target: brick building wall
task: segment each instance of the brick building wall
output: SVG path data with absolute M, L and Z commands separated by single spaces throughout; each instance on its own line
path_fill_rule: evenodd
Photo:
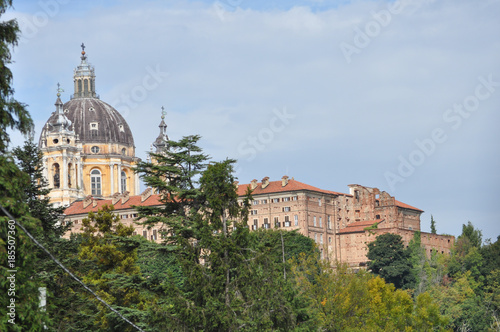
M 254 180 L 249 184 L 237 185 L 241 205 L 248 187 L 253 189 L 251 207 L 248 222 L 251 231 L 261 228 L 272 229 L 296 230 L 315 241 L 324 259 L 345 262 L 354 267 L 366 265 L 367 244 L 375 240 L 377 235 L 389 232 L 401 235 L 406 246 L 412 238 L 415 231 L 420 231 L 420 215 L 424 211 L 399 201 L 385 192 L 378 189 L 357 185 L 349 185 L 350 190 L 349 194 L 320 189 L 297 181 L 284 176 L 280 181 L 271 181 L 266 177 L 260 182 Z M 81 221 L 91 211 L 96 211 L 105 204 L 113 204 L 115 211 L 126 225 L 134 225 L 136 233 L 156 242 L 161 242 L 160 226 L 151 229 L 135 224 L 137 214 L 132 205 L 160 205 L 159 196 L 153 194 L 150 188 L 140 195 L 117 194 L 110 200 L 95 200 L 89 197 L 82 201 L 74 202 L 65 212 L 68 219 L 74 221 L 72 232 L 81 232 Z M 422 243 L 428 255 L 432 249 L 448 254 L 454 241 L 454 237 L 422 233 Z

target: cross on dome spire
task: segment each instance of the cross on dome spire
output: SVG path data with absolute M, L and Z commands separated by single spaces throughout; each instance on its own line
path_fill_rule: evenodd
M 64 91 L 61 87 L 60 89 L 60 83 L 57 83 L 57 97 L 60 97 L 61 96 L 61 92 L 65 92 Z
M 81 46 L 82 50 L 81 54 L 82 54 L 81 58 L 83 60 L 81 61 L 86 60 L 86 58 L 85 54 L 86 54 L 85 50 L 85 46 L 83 42 L 82 42 Z

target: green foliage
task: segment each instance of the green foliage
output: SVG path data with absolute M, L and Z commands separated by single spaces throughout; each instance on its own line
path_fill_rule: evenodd
M 268 255 L 271 255 L 277 264 L 283 264 L 283 248 L 284 250 L 284 259 L 287 264 L 287 271 L 289 268 L 289 261 L 292 259 L 297 259 L 300 254 L 311 255 L 319 255 L 319 252 L 312 239 L 301 234 L 297 230 L 285 231 L 274 229 L 259 229 L 250 233 L 249 235 L 252 248 L 267 251 Z
M 498 330 L 498 297 L 498 288 L 500 284 L 499 275 L 495 269 L 498 269 L 497 244 L 488 243 L 481 248 L 482 238 L 482 232 L 474 227 L 469 221 L 467 225 L 463 225 L 462 233 L 458 238 L 453 249 L 451 258 L 444 260 L 450 279 L 446 282 L 435 284 L 430 287 L 430 292 L 433 298 L 438 302 L 441 311 L 449 321 L 449 328 L 456 330 L 466 330 L 475 331 Z
M 421 294 L 414 303 L 409 292 L 395 288 L 393 284 L 386 283 L 381 277 L 376 277 L 363 270 L 356 273 L 344 264 L 337 264 L 333 267 L 324 261 L 320 261 L 314 256 L 307 256 L 303 254 L 298 259 L 294 260 L 293 273 L 300 294 L 308 300 L 309 313 L 311 320 L 308 330 L 345 331 L 411 331 L 442 330 L 447 321 L 439 312 L 439 307 L 426 292 Z
M 483 261 L 483 265 L 482 263 L 481 269 L 483 276 L 486 276 L 494 270 L 500 269 L 500 236 L 498 236 L 496 242 L 492 243 L 487 239 L 485 246 L 481 247 L 480 251 Z
M 9 218 L 0 211 L 0 267 L 2 278 L 0 278 L 0 287 L 2 291 L 0 295 L 0 331 L 27 331 L 31 329 L 41 329 L 44 323 L 49 321 L 47 315 L 39 310 L 38 287 L 43 286 L 34 278 L 37 261 L 34 249 L 34 245 L 25 233 L 11 222 L 9 224 Z M 23 201 L 23 194 L 22 190 L 29 182 L 28 176 L 17 168 L 12 160 L 0 154 L 0 204 L 31 233 L 40 233 L 40 221 L 29 216 L 29 208 Z M 15 300 L 15 325 L 8 322 L 10 318 L 7 314 L 7 305 L 10 304 L 11 298 Z M 15 281 L 12 288 L 10 281 L 14 279 L 7 279 L 7 277 L 15 276 Z M 9 262 L 9 258 L 14 258 L 14 262 Z M 18 272 L 8 272 L 13 270 Z
M 436 234 L 437 232 L 436 227 L 436 223 L 433 217 L 433 215 L 431 215 L 431 224 L 430 229 L 431 227 L 431 232 L 432 234 Z
M 481 273 L 483 262 L 483 258 L 481 254 L 482 234 L 480 230 L 475 229 L 470 220 L 467 225 L 463 225 L 462 234 L 458 237 L 456 242 L 452 251 L 452 257 L 449 263 L 448 270 L 451 277 L 465 273 L 466 271 L 470 271 L 472 276 L 474 277 L 476 281 L 483 281 L 484 277 Z
M 8 128 L 18 130 L 24 135 L 31 133 L 33 128 L 33 123 L 29 113 L 26 109 L 25 105 L 19 102 L 13 98 L 14 90 L 12 87 L 13 76 L 11 70 L 6 66 L 12 63 L 11 57 L 10 48 L 17 45 L 18 35 L 20 31 L 16 20 L 5 21 L 0 23 L 0 153 L 3 154 L 7 151 L 7 147 L 10 141 L 10 137 L 7 131 Z M 12 0 L 0 0 L 0 17 L 8 8 L 12 6 Z
M 178 142 L 170 142 L 170 149 L 152 156 L 153 163 L 141 163 L 138 168 L 142 178 L 162 195 L 163 206 L 159 208 L 138 208 L 141 217 L 146 217 L 145 226 L 160 224 L 165 231 L 165 248 L 174 254 L 183 277 L 179 277 L 177 282 L 159 284 L 155 289 L 162 290 L 165 295 L 149 308 L 150 320 L 159 328 L 167 330 L 198 330 L 213 331 L 242 329 L 249 330 L 290 329 L 308 316 L 301 316 L 304 305 L 299 297 L 294 296 L 293 284 L 286 278 L 286 267 L 283 271 L 282 249 L 278 254 L 275 236 L 263 236 L 264 240 L 259 242 L 250 233 L 247 225 L 250 195 L 249 191 L 243 205 L 239 205 L 233 173 L 233 160 L 206 164 L 208 159 L 196 145 L 199 136 L 189 136 Z M 290 244 L 290 250 L 305 243 Z M 175 272 L 170 271 L 169 278 L 174 279 Z
M 434 287 L 430 290 L 430 294 L 438 303 L 442 312 L 449 322 L 448 326 L 454 330 L 464 329 L 468 329 L 472 331 L 484 331 L 491 323 L 491 315 L 481 298 L 480 293 L 480 288 L 481 284 L 475 281 L 469 270 L 465 273 L 457 275 L 455 279 L 451 285 L 441 285 Z
M 462 227 L 462 233 L 458 238 L 458 240 L 462 240 L 464 244 L 464 250 L 468 249 L 469 247 L 473 247 L 480 248 L 482 244 L 482 234 L 481 230 L 475 229 L 475 228 L 469 220 L 467 225 L 464 224 Z
M 33 217 L 38 218 L 41 222 L 43 233 L 37 238 L 43 238 L 44 242 L 49 245 L 54 241 L 62 236 L 69 229 L 70 225 L 64 226 L 60 223 L 60 217 L 62 216 L 64 208 L 62 207 L 55 208 L 50 203 L 48 195 L 50 192 L 47 181 L 43 175 L 43 171 L 42 152 L 32 140 L 25 141 L 24 147 L 16 147 L 13 151 L 18 167 L 29 176 L 30 181 L 23 189 L 24 194 L 23 200 L 28 204 L 30 213 Z
M 415 277 L 411 272 L 412 266 L 409 258 L 410 254 L 404 247 L 401 236 L 391 233 L 388 233 L 377 236 L 376 240 L 368 244 L 368 252 L 367 256 L 370 260 L 368 263 L 368 268 L 375 274 L 383 278 L 389 283 L 393 283 L 398 288 L 409 288 L 413 286 L 415 282 Z
M 138 265 L 136 265 L 138 241 L 130 237 L 134 230 L 133 226 L 126 226 L 121 223 L 118 215 L 113 213 L 113 206 L 105 205 L 96 212 L 90 212 L 88 218 L 83 219 L 83 228 L 82 241 L 79 248 L 79 257 L 81 261 L 91 263 L 91 267 L 83 278 L 84 282 L 93 286 L 99 296 L 109 304 L 122 308 L 127 318 L 133 321 L 139 320 L 145 309 L 145 296 L 141 292 L 141 285 L 143 281 Z M 92 296 L 85 294 L 84 297 L 96 303 L 99 313 L 95 316 L 94 325 L 104 330 L 117 331 L 134 331 L 132 327 L 111 312 L 101 303 L 96 301 Z

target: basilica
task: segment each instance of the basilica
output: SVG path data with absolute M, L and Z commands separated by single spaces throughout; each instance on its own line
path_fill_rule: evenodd
M 148 229 L 136 223 L 138 215 L 135 206 L 153 206 L 161 204 L 160 196 L 149 187 L 141 194 L 138 175 L 133 171 L 140 159 L 136 157 L 133 135 L 123 116 L 110 105 L 100 100 L 96 92 L 94 68 L 89 64 L 82 43 L 81 61 L 74 71 L 74 92 L 69 101 L 63 103 L 58 92 L 55 109 L 42 129 L 39 144 L 43 157 L 44 174 L 51 188 L 50 199 L 55 206 L 66 206 L 65 221 L 73 224 L 71 232 L 81 232 L 82 221 L 91 211 L 95 212 L 105 204 L 113 205 L 115 212 L 125 224 L 134 226 L 136 235 L 140 235 L 149 240 L 160 242 L 167 231 L 160 225 Z M 354 267 L 366 266 L 367 243 L 373 241 L 377 235 L 390 232 L 401 235 L 407 245 L 415 233 L 420 231 L 422 210 L 399 201 L 385 191 L 356 184 L 349 185 L 349 193 L 342 193 L 318 188 L 298 181 L 285 175 L 281 180 L 272 181 L 266 176 L 260 182 L 255 179 L 248 184 L 238 184 L 237 189 L 242 202 L 248 187 L 252 190 L 253 199 L 249 219 L 250 230 L 271 229 L 296 230 L 315 241 L 324 259 L 345 262 Z M 422 245 L 428 254 L 434 251 L 449 253 L 455 237 L 421 232 Z M 153 144 L 157 153 L 163 151 L 168 143 L 164 113 L 160 123 L 160 132 Z
M 134 139 L 129 126 L 121 114 L 110 105 L 100 99 L 96 93 L 95 70 L 89 63 L 82 43 L 81 61 L 74 71 L 74 91 L 69 101 L 63 103 L 60 98 L 60 88 L 58 93 L 54 111 L 41 131 L 39 146 L 43 154 L 44 174 L 52 190 L 50 194 L 51 202 L 57 205 L 66 205 L 90 195 L 97 198 L 109 198 L 116 192 L 121 193 L 128 192 L 133 195 L 139 193 L 139 180 L 133 169 L 139 160 L 135 155 Z

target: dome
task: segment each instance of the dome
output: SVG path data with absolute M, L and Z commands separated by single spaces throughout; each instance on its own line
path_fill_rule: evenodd
M 80 142 L 84 144 L 91 143 L 118 143 L 130 146 L 134 146 L 134 141 L 131 130 L 122 115 L 110 105 L 96 98 L 77 98 L 66 102 L 63 106 L 64 114 L 67 119 L 72 122 L 72 129 L 79 138 Z M 58 114 L 54 112 L 46 123 L 51 124 L 57 121 Z M 41 137 L 43 137 L 45 131 L 51 127 L 46 124 L 43 129 Z
M 98 99 L 92 98 L 78 98 L 66 102 L 63 107 L 65 113 L 68 119 L 73 122 L 73 131 L 78 135 L 80 140 L 83 144 L 92 142 L 99 143 L 118 143 L 133 146 L 134 142 L 131 130 L 122 115 L 110 105 Z
M 93 143 L 116 143 L 134 147 L 134 142 L 131 130 L 122 115 L 110 105 L 100 100 L 95 91 L 95 75 L 94 68 L 87 61 L 86 54 L 84 50 L 85 46 L 82 44 L 81 64 L 74 70 L 74 93 L 71 97 L 71 100 L 62 105 L 59 98 L 56 104 L 57 111 L 53 113 L 42 130 L 40 142 L 47 132 L 57 131 L 65 123 L 67 127 L 72 123 L 72 130 L 82 144 Z M 61 91 L 58 84 L 58 96 Z

